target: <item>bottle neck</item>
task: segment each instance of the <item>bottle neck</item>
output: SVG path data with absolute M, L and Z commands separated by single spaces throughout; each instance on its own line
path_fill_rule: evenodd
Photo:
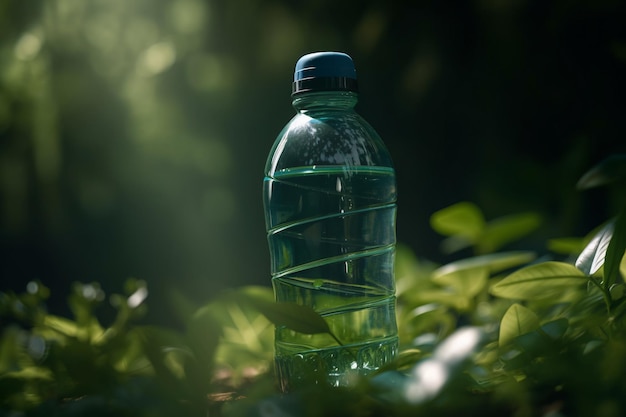
M 358 94 L 354 92 L 344 91 L 324 91 L 320 92 L 316 92 L 300 93 L 293 97 L 292 105 L 298 112 L 305 113 L 311 110 L 326 110 L 330 109 L 335 110 L 352 110 L 358 102 Z

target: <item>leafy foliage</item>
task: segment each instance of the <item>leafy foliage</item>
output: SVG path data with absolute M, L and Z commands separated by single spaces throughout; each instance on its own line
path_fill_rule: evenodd
M 105 300 L 104 293 L 97 284 L 75 284 L 73 293 L 67 298 L 74 317 L 70 319 L 49 314 L 44 304 L 49 292 L 41 283 L 30 283 L 25 294 L 1 293 L 0 304 L 2 340 L 0 344 L 0 410 L 19 412 L 25 415 L 202 415 L 230 397 L 224 393 L 235 380 L 241 385 L 246 370 L 248 378 L 263 372 L 271 355 L 271 341 L 261 334 L 270 325 L 261 316 L 231 301 L 218 300 L 198 309 L 185 318 L 185 328 L 179 331 L 157 326 L 140 325 L 136 323 L 144 314 L 147 289 L 143 281 L 129 280 L 126 295 L 113 294 L 107 298 L 118 311 L 110 326 L 102 326 L 94 312 Z M 242 362 L 236 372 L 230 366 L 237 361 Z M 222 335 L 227 335 L 227 340 L 219 344 Z
M 505 245 L 526 235 L 538 227 L 541 223 L 541 217 L 536 213 L 529 212 L 506 216 L 489 221 L 485 220 L 483 213 L 475 204 L 468 202 L 461 202 L 443 209 L 433 214 L 431 218 L 431 226 L 438 232 L 449 237 L 442 242 L 442 249 L 446 252 L 451 253 L 470 246 L 474 247 L 477 253 L 489 253 L 499 249 Z
M 182 299 L 178 306 L 184 326 L 178 330 L 141 323 L 149 293 L 144 281 L 128 280 L 124 293 L 106 296 L 98 284 L 75 284 L 67 300 L 73 317 L 67 318 L 49 313 L 45 306 L 51 292 L 40 282 L 29 283 L 24 294 L 0 293 L 0 416 L 110 416 L 378 416 L 448 415 L 515 416 L 618 416 L 626 413 L 626 381 L 622 371 L 626 365 L 626 283 L 626 216 L 624 211 L 592 233 L 575 261 L 570 257 L 559 259 L 556 254 L 538 259 L 530 250 L 482 253 L 487 247 L 482 240 L 487 226 L 479 209 L 465 202 L 433 215 L 433 226 L 453 236 L 474 236 L 465 243 L 481 248 L 478 255 L 439 266 L 417 257 L 403 244 L 397 248 L 397 312 L 401 350 L 394 361 L 347 387 L 333 388 L 318 382 L 281 396 L 272 376 L 272 323 L 305 333 L 330 333 L 326 321 L 309 308 L 289 303 L 274 303 L 270 287 L 246 287 L 227 291 L 199 308 Z M 499 227 L 500 242 L 510 242 L 522 235 L 518 222 L 502 222 L 510 227 Z M 116 316 L 106 326 L 96 313 L 107 299 L 116 310 Z M 476 223 L 464 229 L 462 218 Z

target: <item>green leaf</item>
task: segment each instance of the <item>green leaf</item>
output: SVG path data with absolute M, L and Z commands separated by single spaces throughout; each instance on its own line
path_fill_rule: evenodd
M 189 346 L 194 353 L 198 362 L 205 370 L 211 368 L 214 355 L 221 333 L 221 329 L 214 317 L 211 314 L 210 309 L 200 308 L 191 318 L 188 322 L 186 335 Z
M 436 284 L 453 288 L 458 294 L 468 298 L 472 298 L 481 292 L 487 283 L 489 272 L 488 268 L 485 266 L 468 269 L 457 269 L 445 274 L 434 275 L 433 280 Z
M 187 323 L 186 340 L 187 344 L 193 355 L 193 360 L 186 360 L 185 356 L 180 356 L 185 350 L 177 350 L 169 352 L 164 357 L 165 362 L 169 367 L 173 374 L 179 376 L 182 372 L 190 384 L 190 391 L 196 398 L 200 398 L 210 391 L 211 387 L 211 376 L 215 367 L 215 358 L 221 333 L 221 329 L 212 314 L 209 308 L 200 308 L 191 318 Z
M 570 289 L 578 287 L 587 282 L 589 278 L 584 273 L 574 266 L 566 263 L 550 261 L 526 267 L 512 273 L 491 287 L 491 294 L 500 297 L 514 299 L 543 299 L 553 297 L 562 293 Z
M 269 320 L 277 326 L 284 326 L 299 333 L 308 334 L 330 333 L 330 329 L 326 321 L 315 310 L 310 307 L 290 302 L 271 302 L 255 297 L 249 297 L 247 301 L 251 303 L 256 308 Z
M 527 263 L 536 258 L 536 253 L 529 251 L 510 251 L 500 253 L 477 256 L 457 261 L 444 265 L 433 272 L 433 277 L 449 274 L 459 270 L 480 268 L 485 266 L 491 274 L 495 273 Z
M 259 299 L 272 304 L 274 296 L 272 289 L 266 286 L 245 286 L 224 291 L 216 297 L 201 309 L 208 311 L 220 329 L 221 336 L 215 352 L 215 362 L 218 366 L 228 368 L 232 372 L 231 377 L 237 379 L 244 378 L 246 372 L 253 368 L 259 369 L 271 361 L 273 354 L 274 333 L 272 324 L 253 304 L 250 299 Z
M 0 375 L 15 369 L 19 369 L 23 365 L 24 357 L 31 359 L 25 355 L 25 351 L 23 347 L 25 331 L 14 325 L 10 325 L 2 330 L 0 334 Z
M 620 274 L 620 266 L 626 250 L 626 209 L 624 209 L 617 218 L 614 226 L 613 235 L 606 251 L 604 274 L 604 284 L 606 288 L 617 282 Z
M 154 371 L 159 382 L 170 389 L 176 388 L 182 391 L 183 387 L 177 380 L 176 370 L 171 369 L 171 363 L 167 359 L 167 352 L 173 349 L 184 352 L 187 348 L 179 334 L 168 329 L 156 326 L 142 326 L 134 329 L 133 332 L 139 340 L 143 351 Z
M 585 246 L 585 239 L 578 237 L 567 237 L 563 238 L 559 238 L 549 239 L 547 243 L 548 250 L 552 252 L 565 255 L 580 254 L 584 250 Z
M 619 155 L 613 155 L 605 159 L 595 166 L 581 177 L 577 184 L 577 189 L 587 189 L 608 184 L 626 178 L 626 155 L 621 154 Z
M 433 302 L 429 304 L 423 304 L 404 314 L 399 314 L 398 319 L 398 330 L 401 339 L 414 340 L 416 336 L 429 333 L 446 334 L 450 333 L 456 326 L 457 320 L 457 315 L 443 303 L 437 302 Z
M 290 302 L 276 302 L 268 300 L 267 292 L 248 291 L 234 294 L 234 299 L 248 304 L 254 307 L 276 326 L 282 326 L 303 334 L 317 334 L 326 333 L 330 335 L 338 344 L 342 345 L 339 339 L 334 335 L 325 319 L 312 308 L 308 306 Z
M 542 220 L 540 215 L 532 212 L 511 215 L 498 218 L 487 223 L 483 233 L 479 238 L 477 243 L 478 249 L 480 253 L 489 253 L 499 249 L 506 244 L 517 240 L 533 231 L 540 225 Z
M 444 239 L 441 243 L 440 247 L 442 252 L 445 254 L 451 254 L 467 248 L 472 246 L 475 244 L 475 240 L 479 237 L 471 238 L 460 235 L 454 235 Z
M 496 219 L 487 223 L 480 209 L 474 204 L 467 202 L 461 202 L 433 213 L 430 220 L 432 228 L 439 233 L 450 237 L 442 242 L 442 249 L 447 253 L 451 253 L 471 245 L 476 245 L 478 252 L 483 253 L 493 252 L 504 245 L 525 235 L 537 228 L 541 222 L 541 217 L 536 213 L 523 213 L 506 216 Z
M 468 202 L 461 202 L 435 212 L 430 219 L 431 227 L 440 234 L 448 236 L 453 235 L 460 235 L 473 241 L 482 233 L 485 226 L 485 220 L 481 211 L 475 204 Z
M 588 275 L 592 275 L 600 269 L 604 265 L 605 261 L 606 252 L 613 235 L 615 220 L 611 220 L 602 227 L 585 247 L 576 260 L 575 266 Z
M 48 328 L 65 336 L 70 337 L 76 337 L 79 331 L 77 324 L 73 321 L 65 318 L 51 315 L 46 315 L 43 321 L 43 325 Z
M 413 301 L 419 304 L 424 304 L 437 303 L 455 308 L 456 310 L 465 311 L 471 307 L 471 300 L 464 296 L 459 294 L 456 292 L 449 289 L 424 289 L 414 296 L 412 300 Z
M 417 258 L 411 249 L 401 244 L 396 246 L 395 267 L 395 272 L 396 294 L 398 298 L 409 299 L 424 287 L 432 287 L 430 279 L 433 271 L 437 266 L 436 264 L 426 260 Z
M 516 304 L 511 305 L 504 315 L 500 323 L 499 344 L 500 346 L 504 346 L 509 343 L 514 339 L 522 335 L 536 330 L 539 326 L 539 320 L 536 314 L 528 308 L 516 303 Z
M 0 378 L 11 378 L 17 380 L 40 380 L 53 381 L 54 379 L 53 373 L 48 369 L 43 367 L 33 366 L 28 366 L 19 370 L 3 373 Z

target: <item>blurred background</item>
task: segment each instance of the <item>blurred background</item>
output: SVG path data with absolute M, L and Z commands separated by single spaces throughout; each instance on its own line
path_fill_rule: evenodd
M 73 281 L 100 281 L 105 291 L 119 291 L 127 277 L 135 277 L 147 281 L 153 319 L 168 318 L 168 296 L 176 291 L 201 304 L 223 288 L 251 284 L 269 284 L 269 258 L 265 236 L 261 186 L 266 156 L 278 132 L 293 115 L 290 93 L 293 68 L 298 57 L 311 51 L 334 50 L 350 53 L 356 63 L 361 89 L 358 111 L 375 127 L 389 148 L 396 165 L 399 190 L 398 239 L 422 258 L 442 263 L 451 259 L 439 250 L 440 237 L 431 230 L 428 217 L 435 211 L 464 199 L 478 204 L 489 218 L 524 211 L 541 212 L 545 222 L 525 245 L 543 252 L 547 238 L 584 235 L 613 213 L 610 196 L 603 191 L 576 191 L 575 182 L 588 169 L 608 155 L 625 151 L 626 18 L 624 2 L 609 0 L 585 1 L 476 0 L 472 1 L 317 0 L 313 1 L 271 0 L 1 0 L 0 9 L 0 290 L 23 290 L 30 280 L 40 280 L 53 290 L 53 303 L 65 304 L 64 297 Z

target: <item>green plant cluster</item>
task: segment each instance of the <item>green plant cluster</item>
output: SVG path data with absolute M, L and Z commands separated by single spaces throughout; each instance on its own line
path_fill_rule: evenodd
M 487 221 L 478 207 L 465 201 L 432 214 L 431 226 L 446 237 L 442 247 L 449 252 L 472 248 L 475 255 L 441 266 L 419 259 L 406 246 L 398 246 L 396 265 L 398 327 L 401 348 L 396 360 L 373 374 L 362 377 L 351 387 L 334 388 L 315 383 L 287 394 L 279 394 L 272 373 L 273 323 L 304 333 L 330 332 L 323 318 L 304 306 L 274 302 L 269 287 L 248 287 L 231 290 L 199 308 L 182 299 L 177 303 L 183 327 L 177 329 L 141 324 L 149 292 L 144 281 L 128 280 L 124 294 L 106 296 L 98 284 L 76 284 L 67 301 L 74 316 L 70 319 L 49 313 L 44 306 L 50 291 L 40 282 L 29 283 L 24 294 L 0 293 L 0 416 L 275 416 L 452 416 L 623 416 L 626 412 L 626 285 L 626 209 L 583 238 L 551 240 L 549 256 L 529 251 L 503 251 L 504 246 L 522 237 L 541 225 L 541 218 L 531 212 Z M 607 160 L 581 179 L 580 188 L 621 182 L 626 159 L 620 155 Z M 95 311 L 107 301 L 116 309 L 115 317 L 105 326 Z

